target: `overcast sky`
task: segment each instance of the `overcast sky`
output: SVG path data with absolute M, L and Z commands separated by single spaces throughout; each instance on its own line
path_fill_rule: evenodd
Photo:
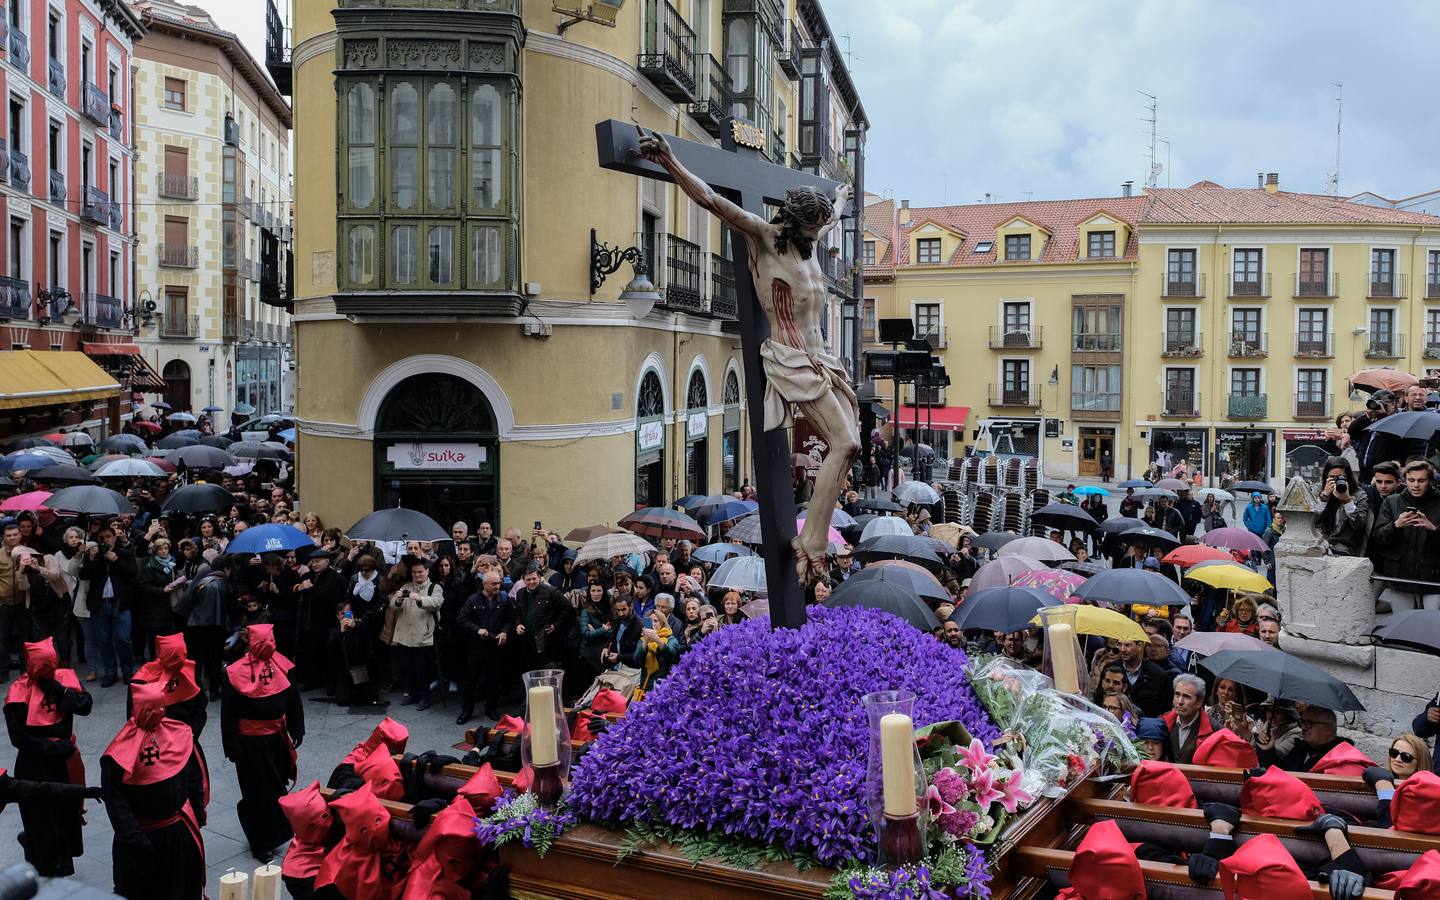
M 1158 133 L 1170 141 L 1169 161 L 1157 184 L 1180 187 L 1206 178 L 1228 186 L 1254 186 L 1256 172 L 1277 171 L 1286 190 L 1324 192 L 1335 154 L 1336 81 L 1345 84 L 1340 189 L 1345 196 L 1367 190 L 1398 198 L 1440 187 L 1440 126 L 1433 95 L 1440 71 L 1433 45 L 1434 9 L 1429 3 L 1372 2 L 1367 12 L 1330 0 L 1260 3 L 1237 0 L 1088 0 L 1079 3 L 1056 0 L 824 0 L 824 10 L 843 51 L 848 33 L 858 87 L 871 122 L 865 187 L 922 205 L 980 201 L 988 191 L 997 200 L 1114 196 L 1125 179 L 1144 185 L 1148 163 L 1148 93 L 1158 96 Z M 200 0 L 221 27 L 235 31 L 263 61 L 264 0 Z M 1166 147 L 1159 144 L 1157 160 L 1166 166 Z

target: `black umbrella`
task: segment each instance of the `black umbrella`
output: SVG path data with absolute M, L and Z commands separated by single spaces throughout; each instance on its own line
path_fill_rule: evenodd
M 1226 650 L 1201 660 L 1200 664 L 1218 677 L 1223 677 L 1281 699 L 1303 702 L 1336 712 L 1361 711 L 1366 709 L 1350 688 L 1338 679 L 1316 666 L 1284 652 L 1267 652 Z
M 432 518 L 418 511 L 396 507 L 378 510 L 362 518 L 346 532 L 346 536 L 352 540 L 383 541 L 441 541 L 450 539 L 449 533 Z
M 135 510 L 126 496 L 108 488 L 90 485 L 80 485 L 64 488 L 54 493 L 45 503 L 48 508 L 61 512 L 96 515 L 133 515 Z
M 98 480 L 91 471 L 81 466 L 58 464 L 44 467 L 29 473 L 29 477 L 38 482 L 82 484 L 97 484 Z
M 1261 493 L 1268 494 L 1273 493 L 1274 489 L 1268 483 L 1250 480 L 1238 482 L 1230 486 L 1230 491 L 1241 492 Z
M 886 498 L 872 498 L 858 501 L 854 504 L 856 509 L 878 512 L 900 512 L 904 510 L 903 506 L 893 501 Z
M 1089 578 L 1073 592 L 1072 599 L 1094 602 L 1101 601 L 1121 605 L 1143 604 L 1152 605 L 1176 605 L 1183 606 L 1191 602 L 1187 594 L 1174 582 L 1154 572 L 1131 568 L 1105 570 Z
M 1106 541 L 1113 544 L 1124 543 L 1130 545 L 1140 545 L 1144 546 L 1161 545 L 1169 549 L 1180 546 L 1182 542 L 1177 536 L 1167 531 L 1143 525 L 1141 527 L 1128 529 L 1110 536 Z
M 159 439 L 154 446 L 159 449 L 173 450 L 198 445 L 202 442 L 198 438 L 179 432 L 175 432 Z
M 948 591 L 931 575 L 900 565 L 870 566 L 849 577 L 838 590 L 844 590 L 855 584 L 890 583 L 911 591 L 924 600 L 936 602 L 949 602 L 951 597 Z
M 757 545 L 762 542 L 760 517 L 756 514 L 741 519 L 736 522 L 726 531 L 725 536 L 726 540 L 735 540 L 745 544 Z
M 25 436 L 6 442 L 3 446 L 3 452 L 7 453 L 18 450 L 47 446 L 51 446 L 50 442 L 38 436 Z
M 200 442 L 204 445 L 224 450 L 236 442 L 226 435 L 218 434 L 203 437 Z
M 939 627 L 939 621 L 931 609 L 915 592 L 894 582 L 886 581 L 858 582 L 852 578 L 840 586 L 822 605 L 829 607 L 866 607 L 884 610 L 901 617 L 915 627 L 927 632 Z
M 1073 572 L 1088 578 L 1108 570 L 1106 566 L 1093 562 L 1078 562 L 1069 561 L 1058 564 L 1057 568 Z
M 227 508 L 236 502 L 235 497 L 218 485 L 206 483 L 199 483 L 184 486 L 167 495 L 161 509 L 166 512 L 179 512 L 191 514 L 208 513 Z
M 229 446 L 225 451 L 235 458 L 269 459 L 287 461 L 293 460 L 293 455 L 283 445 L 266 441 L 240 441 Z
M 838 530 L 853 544 L 860 541 L 865 526 L 880 516 L 872 513 L 863 513 L 854 518 L 854 524 L 839 527 Z
M 1019 539 L 1020 535 L 1010 531 L 989 531 L 972 539 L 972 546 L 994 551 L 999 549 L 1009 542 Z
M 1422 609 L 1401 612 L 1392 616 L 1385 624 L 1374 627 L 1372 634 L 1387 644 L 1406 646 L 1432 653 L 1440 651 L 1440 610 L 1430 610 Z
M 1427 440 L 1440 431 L 1440 412 L 1425 410 L 1398 412 L 1371 423 L 1367 429 L 1373 433 L 1387 433 L 1403 439 Z
M 1125 516 L 1115 516 L 1105 520 L 1099 527 L 1100 531 L 1107 534 L 1115 534 L 1146 527 L 1144 520 Z
M 1178 494 L 1171 489 L 1159 487 L 1152 487 L 1135 491 L 1133 496 L 1135 499 L 1148 500 L 1154 500 L 1164 498 L 1168 498 L 1172 500 L 1178 499 Z
M 136 434 L 122 433 L 105 438 L 97 447 L 101 451 L 127 454 L 142 453 L 148 449 L 144 440 Z
M 1026 629 L 1038 610 L 1043 607 L 1061 605 L 1060 601 L 1045 591 L 1032 587 L 1007 586 L 982 589 L 965 598 L 948 620 L 959 624 L 961 630 L 980 629 L 992 631 L 1012 632 Z
M 218 448 L 201 444 L 201 445 L 183 447 L 170 453 L 167 460 L 178 465 L 181 461 L 188 467 L 194 469 L 211 469 L 218 470 L 236 464 L 237 460 L 227 452 Z
M 1053 502 L 1030 514 L 1031 523 L 1064 530 L 1092 532 L 1098 528 L 1098 524 L 1088 512 L 1073 504 L 1060 502 Z
M 930 542 L 912 535 L 881 535 L 862 542 L 855 548 L 854 557 L 862 563 L 885 559 L 901 559 L 913 562 L 933 571 L 939 571 L 944 564 L 936 554 Z

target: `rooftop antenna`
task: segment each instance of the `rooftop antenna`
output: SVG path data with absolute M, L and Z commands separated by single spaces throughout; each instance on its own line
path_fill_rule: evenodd
M 1339 196 L 1339 183 L 1341 148 L 1341 135 L 1343 100 L 1343 84 L 1338 82 L 1331 83 L 1337 90 L 1335 99 L 1336 105 L 1336 136 L 1335 159 L 1334 167 L 1328 174 L 1327 193 L 1332 196 Z
M 943 184 L 942 197 L 942 205 L 948 205 L 948 173 L 942 173 Z
M 844 53 L 846 61 L 846 69 L 854 75 L 854 68 L 853 63 L 858 57 L 853 56 L 852 47 L 852 40 L 851 36 L 848 32 L 840 36 L 845 41 L 846 47 Z
M 1025 197 L 1026 202 L 1029 202 L 1033 200 L 1033 191 L 1025 191 L 1021 193 L 1023 193 Z
M 1137 91 L 1150 100 L 1148 107 L 1149 117 L 1143 120 L 1148 122 L 1150 127 L 1149 160 L 1150 164 L 1146 182 L 1147 189 L 1157 187 L 1158 176 L 1163 168 L 1156 163 L 1157 143 L 1158 100 L 1156 96 L 1143 91 Z
M 1161 137 L 1157 137 L 1157 141 L 1164 145 L 1166 162 L 1165 165 L 1166 185 L 1167 189 L 1171 187 L 1171 168 L 1170 164 L 1171 150 L 1171 143 L 1169 139 Z

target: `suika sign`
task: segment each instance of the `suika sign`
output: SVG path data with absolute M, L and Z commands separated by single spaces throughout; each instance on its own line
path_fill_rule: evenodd
M 387 460 L 396 470 L 475 470 L 483 467 L 486 457 L 486 448 L 480 444 L 468 443 L 449 443 L 415 442 L 408 444 L 398 444 L 388 447 L 386 452 Z

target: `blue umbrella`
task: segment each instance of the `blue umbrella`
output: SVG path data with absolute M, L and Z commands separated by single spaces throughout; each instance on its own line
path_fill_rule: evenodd
M 256 554 L 272 552 L 282 552 L 315 546 L 308 535 L 296 528 L 286 524 L 266 524 L 246 529 L 231 541 L 225 550 L 229 554 Z
M 1134 488 L 1148 488 L 1152 486 L 1150 482 L 1144 479 L 1132 479 L 1120 482 L 1117 486 L 1121 489 Z
M 719 523 L 734 520 L 748 515 L 758 510 L 758 505 L 753 501 L 734 500 L 712 508 L 700 516 L 700 520 L 703 525 L 709 527 Z
M 223 407 L 212 405 L 210 405 L 203 408 L 202 412 L 209 414 L 211 414 L 223 411 Z
M 276 436 L 287 443 L 294 443 L 296 439 L 296 429 L 292 427 L 278 432 Z
M 8 472 L 18 470 L 36 470 L 55 464 L 54 460 L 45 455 L 22 452 L 18 452 L 0 460 L 0 471 Z
M 717 543 L 704 546 L 693 551 L 691 555 L 691 559 L 718 565 L 731 557 L 755 555 L 752 551 L 744 545 L 731 543 Z
M 1089 485 L 1085 485 L 1077 488 L 1073 493 L 1077 495 L 1098 495 L 1103 496 L 1107 494 L 1106 490 L 1097 486 Z

